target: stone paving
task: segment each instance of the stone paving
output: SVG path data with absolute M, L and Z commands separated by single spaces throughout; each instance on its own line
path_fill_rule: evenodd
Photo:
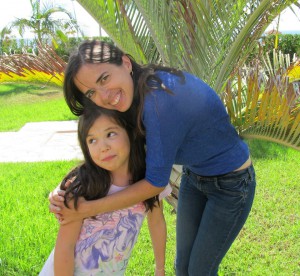
M 28 162 L 49 161 L 62 160 L 83 159 L 77 138 L 77 121 L 54 121 L 49 122 L 42 122 L 26 123 L 18 132 L 0 132 L 0 162 Z

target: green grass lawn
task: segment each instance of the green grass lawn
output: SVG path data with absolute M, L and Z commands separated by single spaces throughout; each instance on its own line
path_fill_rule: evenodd
M 300 196 L 300 170 L 299 166 L 300 156 L 300 152 L 268 142 L 252 141 L 249 142 L 256 171 L 257 183 L 256 197 L 254 203 L 250 216 L 244 228 L 230 250 L 223 262 L 221 268 L 222 275 L 300 275 L 300 263 L 299 259 L 300 247 L 300 204 L 299 200 Z
M 300 180 L 299 168 L 300 152 L 273 144 L 264 142 L 250 142 L 257 175 L 257 192 L 251 214 L 244 228 L 220 266 L 220 275 L 300 275 L 299 253 L 300 249 L 299 235 L 300 231 L 300 190 L 299 186 Z M 54 245 L 58 226 L 57 222 L 48 210 L 48 194 L 59 182 L 68 170 L 75 165 L 75 162 L 6 163 L 0 163 L 0 192 L 1 196 L 0 207 L 0 241 L 0 275 L 37 275 L 47 257 Z M 152 275 L 153 267 L 153 258 L 150 239 L 145 223 L 129 264 L 127 275 Z M 166 275 L 174 275 L 173 266 L 175 255 L 175 224 L 176 216 L 172 212 L 172 207 L 165 202 L 165 214 L 168 226 L 168 237 Z M 261 150 L 265 150 L 266 154 L 262 154 Z
M 0 163 L 0 194 L 2 195 L 0 203 L 0 219 L 1 223 L 0 228 L 0 275 L 37 275 L 55 244 L 56 235 L 58 227 L 57 221 L 48 209 L 48 194 L 59 182 L 70 168 L 76 165 L 75 161 L 65 161 L 63 162 L 16 163 Z M 153 269 L 153 254 L 151 250 L 151 243 L 149 234 L 145 223 L 140 236 L 138 245 L 133 254 L 135 256 L 129 266 L 128 275 L 152 275 Z M 166 217 L 169 228 L 168 239 L 168 261 L 167 270 L 172 276 L 175 240 L 175 215 L 171 214 L 172 208 L 165 202 Z
M 285 276 L 300 275 L 300 263 L 299 259 L 300 247 L 300 171 L 299 166 L 300 152 L 273 143 L 254 141 L 248 141 L 250 147 L 257 176 L 257 187 L 255 201 L 249 218 L 240 234 L 223 261 L 220 268 L 220 275 L 281 275 Z M 54 245 L 58 226 L 56 219 L 48 210 L 48 194 L 56 186 L 71 167 L 75 166 L 76 161 L 62 161 L 60 162 L 13 163 L 0 163 L 0 275 L 32 276 L 38 274 Z M 7 131 L 16 130 L 23 126 L 26 122 L 77 119 L 69 111 L 63 99 L 61 89 L 21 84 L 0 84 L 0 116 L 1 124 L 0 131 Z M 130 276 L 153 275 L 153 256 L 149 234 L 145 222 L 138 240 L 133 252 L 126 275 Z M 166 275 L 175 275 L 173 268 L 175 253 L 175 227 L 176 215 L 172 213 L 172 207 L 165 202 L 165 214 L 168 227 L 168 235 L 166 269 Z
M 0 116 L 1 120 L 0 128 L 0 132 L 7 131 L 18 131 L 26 122 L 52 121 L 56 121 L 76 119 L 76 117 L 69 110 L 64 100 L 62 88 L 56 87 L 37 85 L 31 85 L 19 83 L 0 84 L 0 108 L 1 112 Z

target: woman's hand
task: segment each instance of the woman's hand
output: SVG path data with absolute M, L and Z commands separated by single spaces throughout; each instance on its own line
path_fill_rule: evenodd
M 48 199 L 50 202 L 49 207 L 49 211 L 55 214 L 56 215 L 60 213 L 62 209 L 62 208 L 66 207 L 64 205 L 64 198 L 65 192 L 64 190 L 60 190 L 58 185 L 58 187 L 49 194 Z
M 49 211 L 53 213 L 58 220 L 61 225 L 66 224 L 72 221 L 81 220 L 89 216 L 84 212 L 85 208 L 84 209 L 84 204 L 87 201 L 83 198 L 79 198 L 78 201 L 78 206 L 77 210 L 75 210 L 74 205 L 74 201 L 72 200 L 68 201 L 68 204 L 69 208 L 65 206 L 64 202 L 65 198 L 64 200 L 65 191 L 60 189 L 60 184 L 58 187 L 49 194 L 48 199 L 50 203 L 49 206 Z M 71 179 L 66 182 L 65 186 L 66 188 L 71 184 L 73 179 Z
M 64 199 L 65 191 L 60 189 L 60 185 L 59 185 L 49 194 L 48 199 L 50 202 L 49 207 L 49 211 L 55 214 L 57 218 L 61 217 L 59 215 L 61 211 L 65 206 L 64 203 Z M 67 180 L 65 184 L 65 185 L 66 190 L 75 178 L 73 178 L 68 180 Z
M 85 210 L 86 210 L 86 205 L 88 205 L 88 201 L 86 201 L 83 197 L 79 197 L 77 202 L 78 206 L 77 207 L 77 211 L 74 207 L 74 200 L 72 200 L 68 201 L 68 206 L 67 208 L 64 204 L 63 207 L 60 207 L 61 210 L 59 212 L 56 216 L 57 217 L 60 224 L 63 225 L 67 224 L 67 223 L 76 221 L 80 220 L 80 221 L 89 216 Z

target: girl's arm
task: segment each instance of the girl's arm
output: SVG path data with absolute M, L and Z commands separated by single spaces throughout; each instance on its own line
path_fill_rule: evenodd
M 149 211 L 147 216 L 149 232 L 151 237 L 154 254 L 156 267 L 155 268 L 155 276 L 164 276 L 165 274 L 165 259 L 166 243 L 167 231 L 166 224 L 163 212 L 163 201 L 160 201 L 160 206 L 154 207 L 152 211 Z
M 54 276 L 74 276 L 74 264 L 75 266 L 74 259 L 75 247 L 82 225 L 82 221 L 77 220 L 73 222 L 66 225 L 61 225 L 58 233 L 54 253 Z
M 65 224 L 77 220 L 81 220 L 85 218 L 90 217 L 102 213 L 114 211 L 119 209 L 123 209 L 138 203 L 154 196 L 160 193 L 165 187 L 157 187 L 151 184 L 144 179 L 143 179 L 125 189 L 121 191 L 97 200 L 86 201 L 81 197 L 78 202 L 78 207 L 77 212 L 73 207 L 69 209 L 64 206 L 63 202 L 64 198 L 58 195 L 57 190 L 51 195 L 49 195 L 50 207 L 49 206 L 50 211 L 59 215 L 64 219 L 60 224 Z M 72 202 L 69 202 L 69 206 L 72 207 Z M 61 194 L 64 192 L 60 192 Z

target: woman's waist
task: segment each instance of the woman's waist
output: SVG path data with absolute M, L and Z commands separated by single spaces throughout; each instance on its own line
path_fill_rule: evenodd
M 233 172 L 236 172 L 241 171 L 250 167 L 252 163 L 251 158 L 250 156 L 246 157 L 247 156 L 244 156 L 244 160 L 246 159 L 246 161 L 236 159 L 237 160 L 224 160 L 223 158 L 222 162 L 218 162 L 211 164 L 211 163 L 207 166 L 192 166 L 184 165 L 182 166 L 186 168 L 195 174 L 202 177 L 206 177 L 210 178 L 223 176 Z M 237 164 L 242 164 L 243 165 L 239 165 Z
M 251 157 L 249 155 L 249 157 L 245 163 L 237 169 L 233 171 L 238 171 L 248 168 L 252 163 Z

